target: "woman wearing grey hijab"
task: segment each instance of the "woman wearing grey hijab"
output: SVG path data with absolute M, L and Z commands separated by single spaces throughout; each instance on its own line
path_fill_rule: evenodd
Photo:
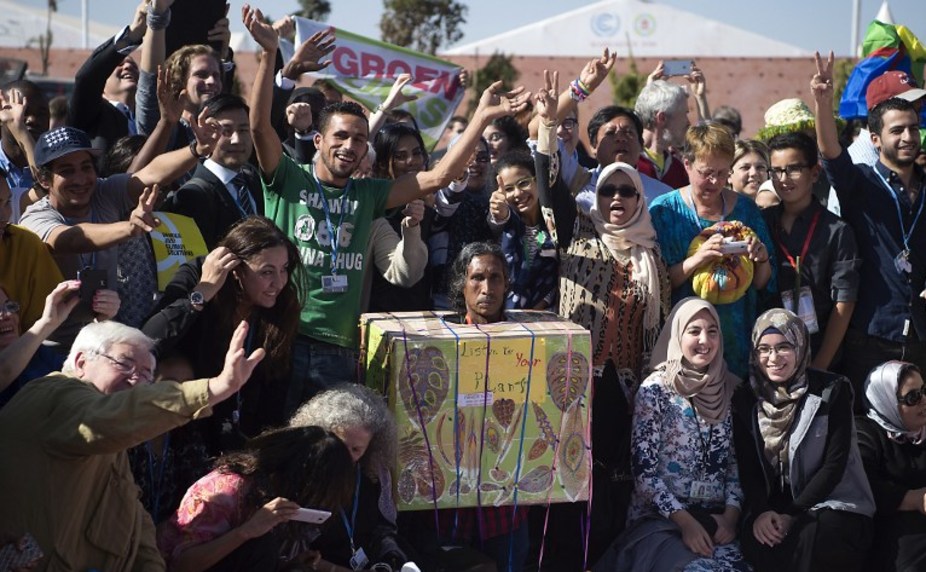
M 803 321 L 791 312 L 779 308 L 767 311 L 757 319 L 752 334 L 749 386 L 740 388 L 734 398 L 734 437 L 745 501 L 741 541 L 743 553 L 757 571 L 863 570 L 871 541 L 874 504 L 857 445 L 852 415 L 852 390 L 847 378 L 807 367 L 811 361 L 808 331 Z
M 923 378 L 920 369 L 913 364 L 899 361 L 889 361 L 877 367 L 869 374 L 865 387 L 865 416 L 857 419 L 859 448 L 876 504 L 874 549 L 868 569 L 888 571 L 926 570 L 926 462 L 926 403 Z

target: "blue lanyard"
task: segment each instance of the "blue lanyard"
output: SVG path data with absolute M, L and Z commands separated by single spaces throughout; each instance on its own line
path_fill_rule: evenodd
M 356 471 L 356 476 L 355 491 L 353 501 L 352 513 L 350 522 L 348 522 L 346 515 L 342 507 L 340 511 L 341 517 L 348 535 L 352 554 L 355 552 L 354 538 L 354 534 L 356 522 L 356 518 L 359 502 L 359 492 L 361 479 L 360 466 L 358 463 Z
M 340 219 L 337 227 L 333 226 L 331 221 L 329 204 L 324 189 L 314 171 L 313 176 L 320 194 L 324 213 L 330 236 L 331 250 L 331 270 L 332 274 L 336 274 L 336 263 L 339 244 L 339 234 L 343 223 L 346 210 L 349 203 L 349 195 L 351 188 L 352 180 L 349 180 L 339 201 L 340 213 Z
M 169 445 L 170 434 L 165 432 L 162 447 L 162 453 L 156 476 L 155 473 L 155 460 L 151 446 L 151 441 L 145 441 L 145 447 L 147 455 L 150 480 L 150 491 L 152 504 L 151 515 L 155 522 L 158 522 L 160 516 L 159 512 L 160 508 L 161 486 L 167 460 Z
M 909 253 L 909 240 L 917 224 L 923 209 L 922 188 L 920 193 L 918 193 L 917 200 L 919 203 L 919 207 L 909 230 L 905 229 L 903 216 L 899 199 L 896 192 L 885 177 L 879 171 L 875 166 L 873 170 L 885 185 L 895 205 L 897 211 L 899 224 L 901 231 L 901 236 L 905 252 Z

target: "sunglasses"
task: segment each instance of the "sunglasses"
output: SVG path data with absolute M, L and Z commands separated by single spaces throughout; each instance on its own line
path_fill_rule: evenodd
M 926 384 L 917 390 L 914 390 L 905 394 L 898 399 L 898 403 L 911 407 L 918 405 L 926 393 Z
M 598 196 L 608 198 L 612 198 L 616 195 L 622 198 L 630 198 L 637 197 L 638 193 L 635 187 L 630 185 L 621 185 L 619 186 L 611 184 L 607 184 L 600 187 L 597 192 Z

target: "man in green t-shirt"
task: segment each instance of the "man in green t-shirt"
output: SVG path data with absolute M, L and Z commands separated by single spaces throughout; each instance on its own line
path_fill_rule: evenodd
M 473 118 L 458 143 L 433 170 L 406 175 L 395 180 L 350 179 L 366 153 L 370 127 L 361 107 L 353 103 L 336 103 L 325 108 L 315 122 L 318 130 L 313 140 L 317 149 L 314 165 L 298 165 L 283 154 L 282 145 L 270 122 L 274 60 L 279 40 L 271 26 L 265 23 L 259 10 L 243 7 L 243 22 L 263 50 L 251 96 L 251 129 L 265 192 L 265 213 L 298 245 L 309 274 L 308 293 L 301 315 L 298 339 L 293 349 L 293 374 L 287 406 L 291 411 L 320 390 L 340 382 L 357 380 L 358 323 L 363 275 L 369 265 L 364 261 L 371 224 L 389 208 L 403 205 L 445 187 L 467 168 L 468 153 L 492 118 L 515 113 L 526 106 L 531 94 L 521 88 L 502 94 L 499 81 L 485 90 Z M 334 37 L 327 31 L 314 35 L 297 50 L 297 63 L 303 73 L 326 67 L 318 61 L 334 49 Z

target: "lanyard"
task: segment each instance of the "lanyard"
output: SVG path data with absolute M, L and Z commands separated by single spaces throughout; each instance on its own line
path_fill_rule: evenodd
M 358 463 L 356 471 L 356 479 L 354 496 L 353 501 L 352 513 L 350 522 L 349 523 L 343 509 L 340 510 L 341 517 L 348 535 L 352 554 L 356 553 L 354 542 L 354 535 L 356 522 L 356 518 L 359 502 L 359 493 L 361 477 L 360 470 L 360 466 Z
M 332 274 L 336 274 L 336 263 L 339 244 L 339 234 L 349 202 L 349 194 L 352 181 L 350 179 L 339 200 L 340 214 L 340 219 L 336 228 L 332 224 L 330 214 L 330 209 L 324 189 L 315 173 L 312 173 L 321 197 L 322 205 L 330 237 L 331 249 L 331 270 Z
M 710 453 L 713 437 L 713 427 L 708 423 L 708 437 L 706 445 L 705 444 L 701 429 L 700 419 L 692 401 L 690 398 L 688 400 L 693 412 L 697 427 L 698 440 L 700 445 L 702 465 L 702 476 L 706 476 L 709 462 Z
M 909 240 L 915 228 L 922 213 L 924 199 L 920 196 L 916 197 L 919 203 L 919 207 L 909 230 L 905 229 L 904 221 L 901 208 L 900 202 L 895 191 L 886 178 L 881 174 L 877 168 L 872 168 L 887 188 L 896 208 L 898 216 L 898 220 L 901 231 L 901 235 L 905 252 L 909 253 Z M 922 188 L 919 194 L 922 195 Z
M 819 209 L 814 215 L 809 226 L 805 239 L 798 257 L 798 261 L 805 260 L 810 244 L 812 238 L 822 213 L 822 209 Z M 778 245 L 791 265 L 796 270 L 798 270 L 798 264 L 782 241 L 781 241 L 779 236 L 776 241 Z
M 156 461 L 152 450 L 151 441 L 145 442 L 145 448 L 147 455 L 150 482 L 151 504 L 151 515 L 155 522 L 159 522 L 160 516 L 159 512 L 161 496 L 161 488 L 168 455 L 170 434 L 165 432 L 164 437 L 160 461 L 156 475 L 155 470 Z
M 700 229 L 701 225 L 700 220 L 701 218 L 697 211 L 697 207 L 693 199 L 693 198 L 690 186 L 688 187 L 687 193 L 689 201 L 691 204 L 691 209 L 694 214 L 696 224 Z M 727 213 L 726 208 L 725 196 L 724 195 L 723 190 L 721 190 L 721 197 L 722 207 L 721 214 L 720 218 L 718 222 L 724 221 Z

